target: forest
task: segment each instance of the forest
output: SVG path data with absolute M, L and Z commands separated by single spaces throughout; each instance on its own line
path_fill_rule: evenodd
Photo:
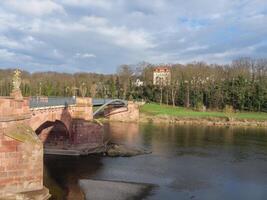
M 168 64 L 171 70 L 171 84 L 166 86 L 160 85 L 157 86 L 152 84 L 154 67 L 163 65 L 155 65 L 143 62 L 136 65 L 120 65 L 115 74 L 101 74 L 81 72 L 72 74 L 68 73 L 50 72 L 40 72 L 30 73 L 26 71 L 22 71 L 22 79 L 21 90 L 24 96 L 88 96 L 96 98 L 118 98 L 130 100 L 143 100 L 147 102 L 154 102 L 178 106 L 190 107 L 198 109 L 204 107 L 211 110 L 222 110 L 228 107 L 238 110 L 267 112 L 267 59 L 240 58 L 229 64 L 209 64 L 202 62 L 195 62 L 187 64 Z M 2 69 L 0 72 L 0 96 L 8 96 L 12 89 L 12 77 L 14 69 Z M 136 86 L 134 82 L 138 79 L 144 82 L 144 86 Z

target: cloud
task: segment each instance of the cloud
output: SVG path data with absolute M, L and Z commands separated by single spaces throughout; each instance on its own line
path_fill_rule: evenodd
M 0 58 L 4 59 L 13 58 L 11 57 L 15 56 L 15 54 L 11 52 L 10 52 L 6 49 L 0 49 Z
M 97 56 L 95 54 L 85 53 L 77 53 L 76 52 L 75 57 L 80 58 L 94 58 Z
M 17 1 L 15 0 L 11 0 L 9 1 L 4 1 L 7 8 L 15 12 L 22 13 L 20 14 L 31 15 L 40 16 L 50 14 L 54 12 L 58 12 L 60 13 L 64 12 L 64 8 L 60 5 L 50 0 L 21 0 Z
M 188 47 L 184 50 L 185 52 L 194 51 L 206 49 L 208 49 L 209 46 L 208 45 L 204 45 L 200 46 L 201 45 L 196 45 L 194 46 Z
M 61 3 L 65 5 L 78 7 L 91 6 L 97 7 L 104 8 L 106 9 L 111 8 L 112 4 L 113 3 L 109 0 L 61 0 Z
M 82 18 L 81 23 L 87 27 L 89 31 L 96 32 L 94 33 L 100 34 L 107 38 L 111 42 L 115 44 L 123 47 L 132 49 L 133 48 L 151 48 L 155 46 L 152 42 L 152 38 L 150 38 L 149 34 L 142 30 L 131 30 L 129 29 L 125 26 L 115 26 L 109 23 L 108 19 L 101 17 L 90 16 Z
M 52 70 L 73 72 L 78 71 L 93 71 L 107 73 L 116 72 L 116 67 L 125 63 L 137 63 L 141 61 L 156 63 L 167 63 L 200 61 L 226 63 L 237 57 L 246 56 L 257 57 L 255 56 L 267 57 L 266 47 L 267 43 L 267 28 L 266 24 L 267 16 L 267 2 L 263 0 L 248 1 L 244 0 L 233 1 L 229 0 L 219 0 L 215 2 L 211 0 L 192 0 L 188 1 L 168 0 L 135 0 L 131 1 L 125 0 L 33 0 L 5 0 L 0 2 L 0 56 L 1 60 L 0 67 L 6 67 L 21 66 L 28 71 L 39 71 Z

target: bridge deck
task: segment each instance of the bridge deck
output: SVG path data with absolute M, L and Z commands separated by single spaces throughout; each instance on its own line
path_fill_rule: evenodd
M 76 98 L 70 97 L 31 97 L 29 103 L 30 108 L 38 108 L 47 107 L 58 106 L 62 106 L 75 105 L 76 103 Z
M 63 106 L 76 105 L 76 98 L 74 97 L 30 97 L 30 99 L 29 104 L 30 108 L 37 108 L 48 107 Z M 96 98 L 92 99 L 92 104 L 94 107 L 101 106 L 109 102 L 111 102 L 115 99 L 108 99 L 110 98 L 104 99 L 99 98 Z M 113 102 L 113 104 L 118 104 L 118 102 Z M 122 100 L 121 100 L 122 102 L 124 101 Z M 126 103 L 126 102 L 127 101 L 123 102 Z

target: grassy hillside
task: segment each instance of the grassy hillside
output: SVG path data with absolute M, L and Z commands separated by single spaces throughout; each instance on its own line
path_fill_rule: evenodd
M 213 117 L 224 118 L 228 118 L 229 114 L 228 117 L 224 112 L 214 111 L 199 112 L 191 109 L 189 109 L 182 107 L 174 107 L 166 105 L 161 105 L 153 103 L 149 104 L 146 104 L 141 107 L 140 111 L 145 114 L 152 115 L 167 115 L 176 117 L 187 118 L 208 118 Z M 267 113 L 253 112 L 237 112 L 231 114 L 231 118 L 243 120 L 246 119 L 251 120 L 255 120 L 262 121 L 267 120 Z

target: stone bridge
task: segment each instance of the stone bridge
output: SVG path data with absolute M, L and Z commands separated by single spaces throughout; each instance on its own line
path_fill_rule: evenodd
M 24 199 L 28 198 L 39 199 L 47 199 L 50 197 L 48 189 L 43 186 L 43 145 L 50 147 L 55 148 L 60 155 L 61 150 L 68 147 L 67 151 L 71 154 L 88 154 L 90 150 L 103 145 L 103 129 L 99 124 L 92 122 L 93 116 L 93 103 L 91 98 L 76 98 L 74 102 L 49 105 L 49 97 L 43 97 L 38 99 L 30 98 L 23 98 L 19 89 L 15 87 L 10 97 L 0 97 L 0 199 Z M 120 122 L 128 119 L 135 122 L 139 116 L 138 108 L 132 101 L 125 106 L 121 107 L 112 107 L 108 103 L 104 109 L 104 114 L 111 119 L 117 118 Z M 36 102 L 42 103 L 38 106 Z M 134 115 L 133 118 L 128 116 Z M 52 142 L 47 144 L 47 141 Z
M 29 98 L 24 98 L 17 92 L 9 97 L 1 97 L 0 100 L 0 199 L 17 199 L 20 195 L 22 199 L 29 197 L 33 197 L 39 199 L 46 199 L 50 197 L 48 190 L 43 185 L 43 143 L 47 140 L 48 136 L 57 125 L 58 122 L 65 129 L 64 134 L 67 136 L 63 139 L 68 139 L 68 144 L 73 144 L 77 143 L 75 135 L 79 129 L 79 125 L 77 129 L 72 128 L 75 124 L 75 120 L 78 120 L 80 124 L 84 124 L 88 126 L 85 122 L 92 120 L 92 106 L 90 98 L 78 98 L 75 105 L 65 106 L 67 105 L 34 108 L 30 108 L 29 103 Z M 89 125 L 90 129 L 86 132 L 91 137 L 92 132 L 99 129 L 99 125 L 92 124 Z M 96 135 L 99 139 L 93 142 L 102 142 L 100 137 Z
M 44 144 L 53 129 L 57 128 L 56 132 L 59 134 L 60 130 L 58 129 L 63 129 L 66 135 L 63 139 L 67 139 L 69 143 L 74 144 L 78 141 L 74 140 L 77 139 L 75 136 L 80 131 L 75 129 L 75 125 L 79 122 L 91 121 L 93 118 L 92 112 L 93 114 L 92 99 L 90 98 L 75 98 L 75 102 L 72 102 L 72 104 L 68 104 L 69 99 L 65 98 L 58 98 L 59 105 L 44 105 L 50 102 L 50 98 L 46 97 L 39 97 L 38 101 L 42 105 L 35 106 L 33 107 L 30 105 L 29 109 L 31 117 L 30 116 L 29 125 L 36 133 Z M 30 104 L 32 103 L 32 100 L 29 100 Z

